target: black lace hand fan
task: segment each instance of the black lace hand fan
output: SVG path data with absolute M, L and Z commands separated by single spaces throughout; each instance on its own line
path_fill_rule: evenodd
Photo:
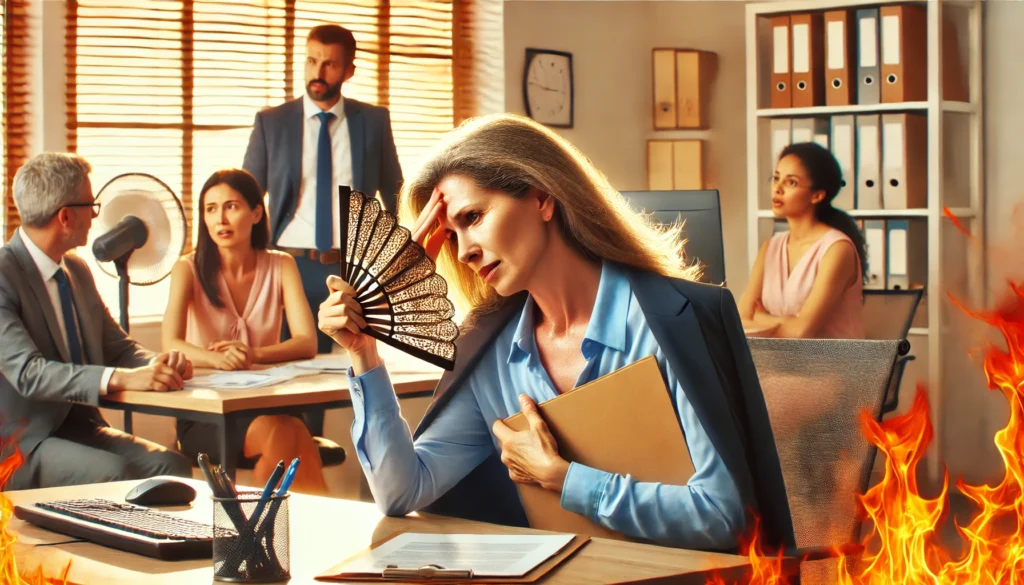
M 412 239 L 410 230 L 398 224 L 396 216 L 383 208 L 379 201 L 342 185 L 339 190 L 339 206 L 341 241 L 341 275 L 356 291 L 355 300 L 361 305 L 367 326 L 363 332 L 413 356 L 448 370 L 453 370 L 456 351 L 455 340 L 460 332 L 453 319 L 455 307 L 447 297 L 447 283 L 435 270 L 435 264 L 422 247 Z

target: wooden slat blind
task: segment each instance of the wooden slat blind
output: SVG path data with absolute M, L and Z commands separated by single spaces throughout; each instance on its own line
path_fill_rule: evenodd
M 37 46 L 34 30 L 30 23 L 28 0 L 6 0 L 3 4 L 2 24 L 3 48 L 3 124 L 2 141 L 4 162 L 1 170 L 5 204 L 3 229 L 5 240 L 11 236 L 20 224 L 11 189 L 15 172 L 26 160 L 30 152 L 29 120 L 31 68 L 34 50 Z
M 70 0 L 67 13 L 67 111 L 69 148 L 87 158 L 94 167 L 93 180 L 96 191 L 112 177 L 125 172 L 148 172 L 162 179 L 181 199 L 189 218 L 193 220 L 192 197 L 215 169 L 241 166 L 254 115 L 261 109 L 305 94 L 305 38 L 313 25 L 338 23 L 352 30 L 358 43 L 355 77 L 344 86 L 344 96 L 389 107 L 399 155 L 406 176 L 413 172 L 421 156 L 453 123 L 452 48 L 452 0 Z M 133 295 L 132 315 L 163 314 L 164 302 L 148 291 L 152 306 L 139 307 Z
M 505 88 L 503 34 L 503 0 L 453 0 L 453 37 L 454 125 L 458 124 L 471 117 L 505 111 L 504 104 Z

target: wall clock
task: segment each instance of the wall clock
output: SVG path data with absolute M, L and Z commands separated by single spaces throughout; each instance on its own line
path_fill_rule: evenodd
M 574 99 L 572 57 L 571 53 L 552 50 L 527 48 L 523 79 L 523 95 L 526 112 L 533 119 L 550 127 L 572 128 L 574 120 Z

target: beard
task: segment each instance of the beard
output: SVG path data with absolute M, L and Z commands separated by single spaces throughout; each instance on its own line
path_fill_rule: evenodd
M 322 79 L 317 78 L 308 82 L 306 90 L 309 97 L 315 101 L 329 101 L 337 98 L 340 94 L 342 83 L 340 80 L 336 85 L 329 85 Z M 318 90 L 313 88 L 313 84 L 317 82 L 322 83 L 326 88 Z

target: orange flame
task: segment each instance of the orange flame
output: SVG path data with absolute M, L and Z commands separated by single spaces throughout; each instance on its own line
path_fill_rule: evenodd
M 986 313 L 971 312 L 954 299 L 953 303 L 969 315 L 999 329 L 1006 343 L 1006 351 L 991 345 L 986 348 L 983 368 L 990 389 L 999 389 L 1010 404 L 1010 416 L 1006 426 L 995 435 L 995 443 L 1004 461 L 1006 473 L 998 486 L 970 486 L 960 479 L 956 487 L 980 508 L 967 526 L 956 525 L 967 550 L 960 559 L 952 559 L 947 551 L 934 542 L 934 533 L 945 511 L 948 477 L 944 478 L 941 494 L 935 500 L 921 497 L 916 485 L 916 467 L 932 437 L 925 390 L 920 386 L 913 405 L 906 415 L 877 425 L 867 413 L 862 413 L 861 421 L 866 435 L 886 456 L 886 468 L 883 480 L 858 499 L 866 516 L 872 521 L 872 531 L 865 543 L 877 540 L 879 547 L 859 560 L 841 559 L 840 585 L 870 585 L 896 583 L 911 585 L 1024 585 L 1024 497 L 1021 489 L 1024 484 L 1024 371 L 1024 295 L 1019 287 L 1011 284 L 1012 297 L 997 310 Z
M 783 555 L 781 550 L 778 557 L 772 558 L 765 556 L 761 546 L 759 532 L 759 519 L 755 515 L 751 532 L 749 544 L 740 543 L 741 554 L 748 557 L 751 565 L 749 574 L 742 582 L 751 585 L 788 585 L 789 581 L 784 577 L 782 567 Z M 706 579 L 706 585 L 728 585 L 723 577 L 715 571 Z
M 863 434 L 884 454 L 885 472 L 881 481 L 857 497 L 863 518 L 871 528 L 859 556 L 839 556 L 838 585 L 1024 585 L 1024 407 L 1024 285 L 1010 284 L 1012 295 L 995 310 L 988 312 L 971 312 L 953 298 L 953 303 L 967 314 L 999 330 L 1005 342 L 1006 350 L 990 344 L 985 350 L 983 368 L 990 389 L 1000 391 L 1010 404 L 1010 415 L 1006 426 L 993 437 L 1005 465 L 1005 474 L 999 485 L 967 485 L 961 478 L 955 486 L 979 509 L 967 526 L 956 525 L 965 546 L 961 558 L 956 559 L 936 541 L 935 533 L 947 512 L 948 475 L 944 476 L 941 492 L 935 499 L 921 496 L 916 479 L 917 467 L 933 437 L 927 392 L 921 385 L 907 414 L 878 423 L 867 410 L 859 415 Z M 785 582 L 780 576 L 781 563 L 763 557 L 755 537 L 748 552 L 753 568 L 750 585 L 777 585 Z M 707 580 L 707 585 L 726 585 L 717 573 Z M 951 220 L 960 228 L 959 222 L 947 211 Z
M 973 238 L 974 237 L 970 232 L 954 214 L 950 208 L 944 206 L 943 211 L 947 217 L 960 232 L 969 238 Z
M 14 552 L 16 537 L 8 528 L 13 514 L 13 504 L 0 492 L 0 585 L 69 585 L 67 578 L 71 565 L 70 560 L 58 578 L 47 577 L 43 575 L 42 567 L 38 567 L 35 572 L 25 575 L 19 572 Z M 19 449 L 14 444 L 12 454 L 0 462 L 0 490 L 5 486 L 10 477 L 22 464 L 24 459 Z M 0 453 L 5 450 L 6 442 L 0 438 Z

